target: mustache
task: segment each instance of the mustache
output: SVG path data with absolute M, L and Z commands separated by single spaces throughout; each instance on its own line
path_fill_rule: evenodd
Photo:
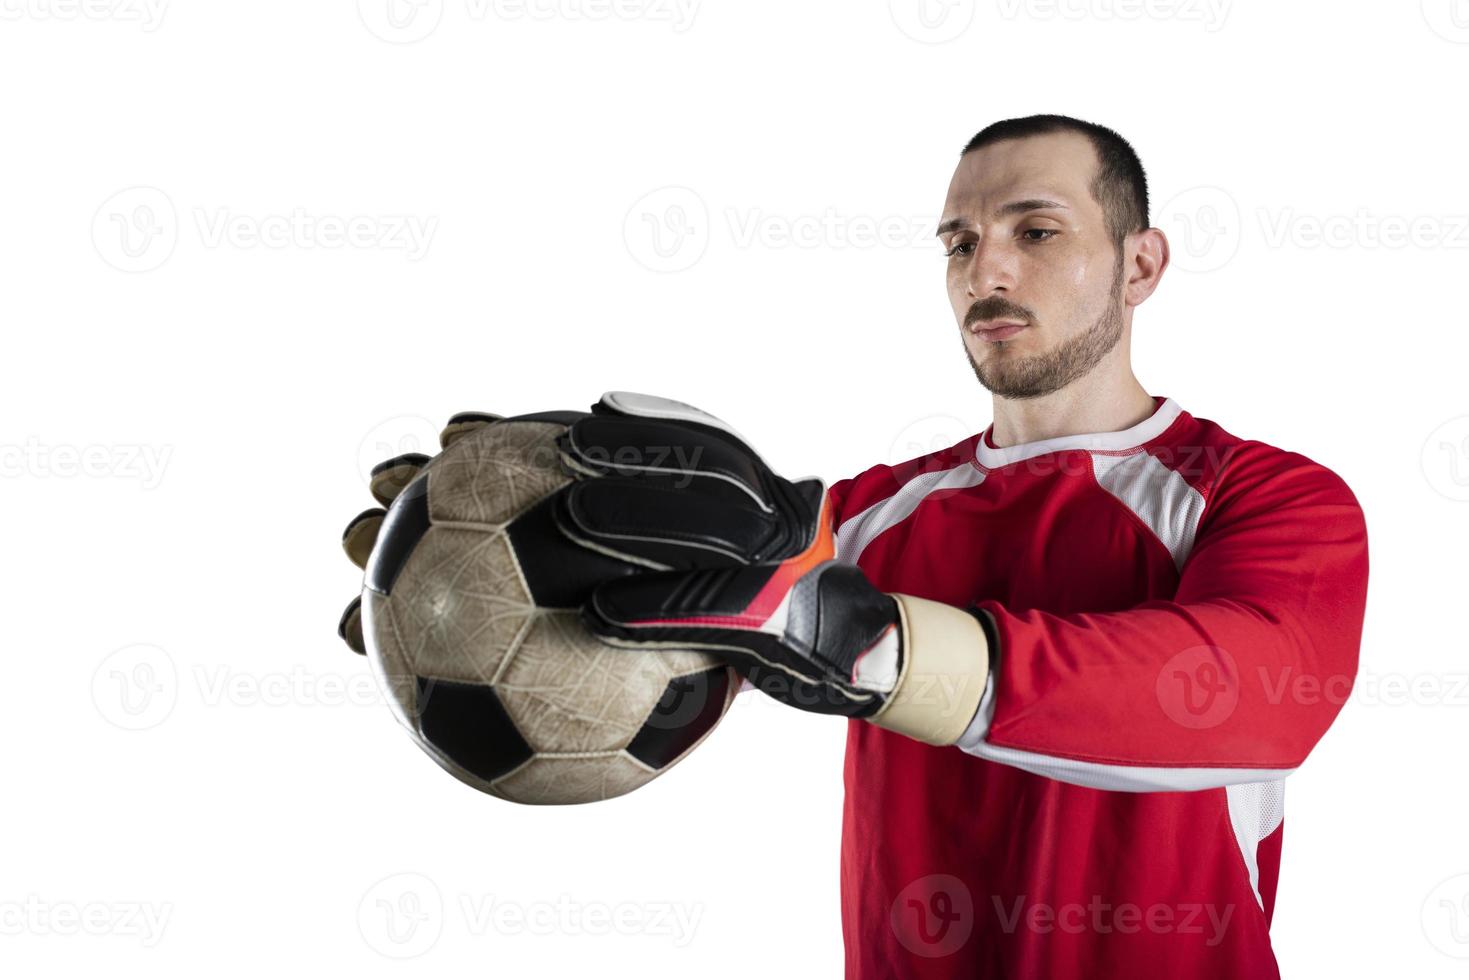
M 1031 310 L 998 295 L 991 295 L 975 303 L 965 315 L 963 323 L 964 328 L 971 328 L 976 322 L 998 319 L 1011 319 L 1030 324 L 1036 320 Z

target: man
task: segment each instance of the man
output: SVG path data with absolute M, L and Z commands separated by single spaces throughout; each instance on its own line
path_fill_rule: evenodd
M 1111 130 L 1064 116 L 1040 116 L 999 122 L 977 133 L 960 155 L 937 230 L 947 252 L 947 291 L 977 380 L 993 394 L 993 425 L 953 446 L 895 466 L 879 465 L 829 488 L 817 519 L 805 483 L 762 494 L 774 484 L 752 466 L 744 483 L 763 513 L 780 513 L 783 498 L 811 546 L 783 563 L 635 577 L 599 588 L 585 615 L 590 627 L 617 643 L 686 643 L 722 650 L 755 685 L 800 708 L 849 715 L 841 888 L 849 979 L 1001 977 L 1277 977 L 1269 936 L 1281 852 L 1283 783 L 1328 728 L 1355 673 L 1367 578 L 1366 528 L 1354 496 L 1336 475 L 1305 457 L 1239 438 L 1142 388 L 1129 366 L 1133 311 L 1157 289 L 1170 258 L 1165 234 L 1149 226 L 1145 174 L 1129 144 Z M 780 824 L 792 847 L 821 846 L 811 827 L 789 814 Z M 708 527 L 754 527 L 748 516 L 705 520 Z M 835 530 L 835 562 L 823 560 L 823 528 Z M 721 423 L 688 415 L 708 435 Z M 738 536 L 709 532 L 710 547 Z

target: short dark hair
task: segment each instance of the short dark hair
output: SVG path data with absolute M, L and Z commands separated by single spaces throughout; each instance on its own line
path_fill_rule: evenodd
M 1114 130 L 1097 124 L 1062 115 L 1035 115 L 999 121 L 987 126 L 970 139 L 961 153 L 961 157 L 974 150 L 1000 141 L 1061 132 L 1074 132 L 1089 138 L 1098 158 L 1099 168 L 1090 188 L 1093 196 L 1102 207 L 1108 231 L 1120 251 L 1126 235 L 1149 227 L 1148 191 L 1145 172 L 1138 156 L 1130 144 Z

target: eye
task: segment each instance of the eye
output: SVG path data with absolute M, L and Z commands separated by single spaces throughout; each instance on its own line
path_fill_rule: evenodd
M 1040 242 L 1048 240 L 1059 233 L 1057 229 L 1035 228 L 1029 228 L 1022 232 L 1022 236 L 1028 241 Z
M 971 254 L 974 246 L 974 242 L 962 242 L 956 244 L 951 248 L 946 250 L 944 253 L 947 257 L 952 257 L 956 255 L 967 256 Z

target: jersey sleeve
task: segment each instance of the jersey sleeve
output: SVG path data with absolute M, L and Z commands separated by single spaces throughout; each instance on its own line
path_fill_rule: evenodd
M 855 477 L 840 480 L 828 487 L 827 494 L 831 509 L 831 516 L 833 524 L 839 525 L 843 519 L 845 503 L 850 489 L 855 481 Z
M 1184 791 L 1281 778 L 1300 764 L 1331 724 L 1353 685 L 1363 620 L 1368 569 L 1366 529 L 1360 507 L 1346 484 L 1331 471 L 1302 457 L 1257 445 L 1242 448 L 1215 482 L 1173 599 L 1148 601 L 1130 609 L 1093 614 L 1058 615 L 980 601 L 999 651 L 979 712 L 958 745 L 964 752 L 1063 781 L 1112 791 Z

